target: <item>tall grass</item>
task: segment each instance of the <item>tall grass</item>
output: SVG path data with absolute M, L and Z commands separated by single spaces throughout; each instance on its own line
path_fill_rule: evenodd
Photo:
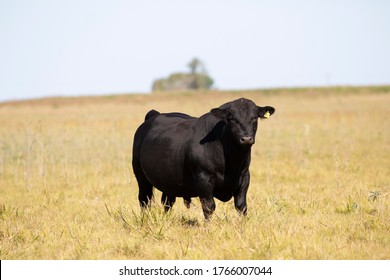
M 315 89 L 239 92 L 223 93 L 219 92 L 174 94 L 160 94 L 149 96 L 118 96 L 87 98 L 51 99 L 17 103 L 0 104 L 0 259 L 390 259 L 390 213 L 389 209 L 390 167 L 390 88 L 383 87 L 380 91 L 374 88 Z M 137 199 L 138 188 L 131 169 L 132 137 L 147 111 L 153 108 L 163 112 L 180 111 L 199 116 L 213 107 L 242 96 L 253 99 L 257 104 L 274 106 L 278 111 L 268 120 L 259 122 L 259 132 L 252 152 L 251 181 L 248 197 L 249 216 L 245 218 L 238 216 L 231 201 L 227 203 L 217 202 L 217 209 L 210 223 L 204 223 L 199 201 L 195 198 L 189 211 L 179 198 L 171 212 L 165 215 L 159 202 L 160 193 L 156 191 L 156 201 L 150 210 L 141 213 Z

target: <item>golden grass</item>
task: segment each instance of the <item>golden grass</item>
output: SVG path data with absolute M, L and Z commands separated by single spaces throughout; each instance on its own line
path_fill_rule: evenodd
M 390 259 L 390 213 L 389 209 L 390 165 L 390 87 L 376 88 L 344 88 L 254 91 L 243 92 L 175 93 L 148 95 L 131 95 L 85 98 L 57 98 L 32 101 L 0 104 L 0 259 Z M 260 122 L 257 140 L 252 152 L 251 181 L 248 198 L 249 215 L 246 219 L 237 215 L 232 202 L 225 203 L 217 202 L 217 209 L 210 224 L 204 223 L 199 201 L 195 198 L 191 209 L 187 210 L 179 198 L 171 213 L 164 215 L 159 201 L 160 193 L 156 190 L 156 204 L 150 211 L 142 214 L 137 201 L 138 187 L 131 169 L 131 154 L 133 134 L 148 110 L 153 108 L 163 112 L 179 111 L 198 116 L 225 102 L 242 96 L 254 100 L 257 104 L 274 106 L 277 111 L 269 120 Z

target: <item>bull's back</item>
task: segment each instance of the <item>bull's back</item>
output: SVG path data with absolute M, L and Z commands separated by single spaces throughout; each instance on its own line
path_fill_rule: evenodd
M 184 168 L 186 151 L 195 124 L 198 119 L 179 113 L 171 113 L 169 114 L 161 114 L 145 121 L 137 131 L 134 139 L 135 147 L 138 151 L 139 162 L 143 172 L 150 183 L 158 189 L 171 195 L 178 196 L 187 196 L 188 189 L 185 183 Z

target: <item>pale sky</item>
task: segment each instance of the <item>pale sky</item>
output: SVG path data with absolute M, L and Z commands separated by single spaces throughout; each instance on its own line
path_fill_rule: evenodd
M 178 71 L 187 71 L 187 64 L 194 57 L 202 59 L 217 89 L 251 89 L 277 87 L 344 85 L 390 85 L 390 0 L 232 0 L 176 0 L 150 0 L 128 1 L 112 0 L 46 1 L 0 0 L 0 101 L 49 96 L 128 93 L 150 93 L 152 81 Z

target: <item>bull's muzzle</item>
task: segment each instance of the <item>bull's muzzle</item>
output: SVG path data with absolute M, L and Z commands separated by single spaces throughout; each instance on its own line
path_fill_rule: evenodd
M 240 144 L 245 145 L 252 145 L 254 142 L 254 138 L 251 136 L 243 136 L 245 137 L 241 137 L 240 140 Z

